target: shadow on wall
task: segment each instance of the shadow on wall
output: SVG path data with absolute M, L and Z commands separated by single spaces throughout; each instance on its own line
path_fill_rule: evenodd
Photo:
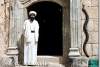
M 24 35 L 22 33 L 21 37 L 17 43 L 19 53 L 18 56 L 18 64 L 23 65 L 24 57 Z

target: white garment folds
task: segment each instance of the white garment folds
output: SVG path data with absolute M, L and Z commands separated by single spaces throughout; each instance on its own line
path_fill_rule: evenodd
M 39 33 L 39 25 L 37 21 L 35 20 L 32 21 L 34 22 L 30 22 L 30 20 L 26 20 L 24 23 L 24 37 L 25 35 L 24 42 L 24 65 L 36 65 L 37 61 L 37 45 L 39 45 L 35 43 L 38 41 Z

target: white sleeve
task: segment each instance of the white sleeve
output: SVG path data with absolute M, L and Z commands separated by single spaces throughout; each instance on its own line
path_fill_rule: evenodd
M 35 28 L 35 40 L 37 43 L 39 36 L 39 25 L 37 21 Z
M 26 25 L 26 20 L 23 25 L 23 35 L 25 33 Z

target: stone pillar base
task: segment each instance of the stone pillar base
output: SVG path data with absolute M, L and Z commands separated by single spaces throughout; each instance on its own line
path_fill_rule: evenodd
M 79 49 L 77 48 L 70 48 L 69 57 L 71 59 L 77 58 L 81 56 L 79 52 Z
M 7 50 L 7 54 L 9 57 L 13 57 L 14 59 L 14 63 L 15 65 L 19 65 L 18 62 L 18 51 L 17 47 L 9 47 Z

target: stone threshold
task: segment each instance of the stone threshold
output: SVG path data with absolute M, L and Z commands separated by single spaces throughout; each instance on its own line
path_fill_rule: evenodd
M 50 63 L 46 65 L 42 65 L 30 66 L 21 66 L 23 65 L 15 66 L 16 67 L 66 67 L 62 64 Z

